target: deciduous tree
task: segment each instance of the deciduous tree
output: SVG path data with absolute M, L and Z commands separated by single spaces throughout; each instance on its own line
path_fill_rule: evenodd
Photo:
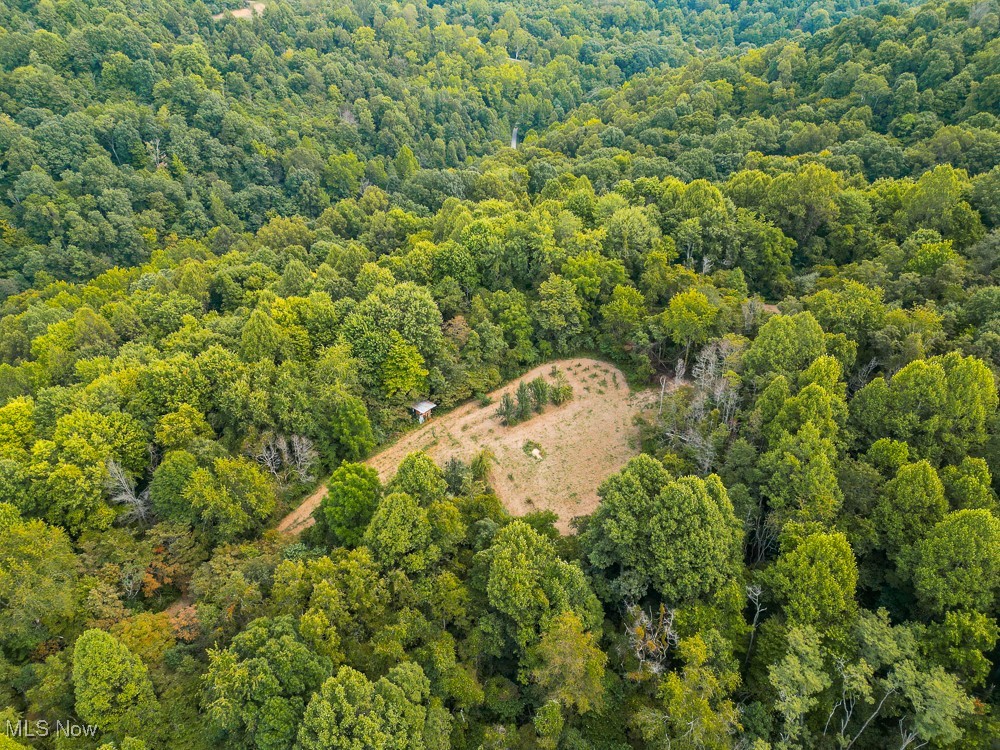
M 100 630 L 88 630 L 76 640 L 73 655 L 73 683 L 76 699 L 76 711 L 82 720 L 100 727 L 103 733 L 123 739 L 127 736 L 140 737 L 154 737 L 157 733 L 157 716 L 161 710 L 144 664 L 112 635 Z
M 318 512 L 322 516 L 323 521 L 337 543 L 346 546 L 354 546 L 359 543 L 379 501 L 382 489 L 377 473 L 367 465 L 354 463 L 343 463 L 333 473 L 327 484 L 327 493 L 321 500 Z

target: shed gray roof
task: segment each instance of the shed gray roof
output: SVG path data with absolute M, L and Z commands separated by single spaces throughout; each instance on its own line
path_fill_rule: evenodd
M 435 403 L 428 401 L 422 401 L 413 405 L 412 408 L 416 412 L 421 414 L 426 413 L 436 407 Z

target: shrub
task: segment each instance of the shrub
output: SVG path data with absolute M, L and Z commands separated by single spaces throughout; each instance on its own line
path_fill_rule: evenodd
M 506 425 L 514 425 L 518 420 L 518 408 L 514 401 L 513 397 L 509 393 L 505 393 L 501 398 L 497 409 L 495 413 Z
M 561 372 L 557 377 L 555 385 L 550 388 L 550 399 L 552 403 L 558 406 L 570 401 L 573 397 L 573 388 L 564 375 Z
M 549 383 L 540 376 L 530 382 L 530 384 L 535 412 L 541 412 L 549 401 L 550 389 Z
M 519 385 L 517 391 L 517 421 L 523 421 L 530 418 L 533 408 L 533 399 L 532 390 L 527 382 L 522 381 Z

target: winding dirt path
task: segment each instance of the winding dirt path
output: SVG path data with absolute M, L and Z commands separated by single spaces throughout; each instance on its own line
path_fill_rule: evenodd
M 536 510 L 551 510 L 559 514 L 558 530 L 568 534 L 572 517 L 591 514 L 598 504 L 597 489 L 602 480 L 619 469 L 639 451 L 639 430 L 634 417 L 655 404 L 658 391 L 631 392 L 622 373 L 610 364 L 589 358 L 575 358 L 543 364 L 490 394 L 493 404 L 482 408 L 476 400 L 464 404 L 401 436 L 399 440 L 365 461 L 377 470 L 383 482 L 392 478 L 400 462 L 410 453 L 424 450 L 440 465 L 454 456 L 466 461 L 486 447 L 497 457 L 490 476 L 491 485 L 509 511 L 516 516 Z M 520 383 L 542 376 L 551 381 L 554 366 L 564 374 L 574 389 L 574 399 L 560 406 L 548 406 L 544 411 L 513 427 L 503 426 L 495 415 L 497 402 L 504 393 L 514 393 Z M 277 524 L 281 533 L 296 534 L 313 524 L 312 513 L 327 492 L 324 484 Z

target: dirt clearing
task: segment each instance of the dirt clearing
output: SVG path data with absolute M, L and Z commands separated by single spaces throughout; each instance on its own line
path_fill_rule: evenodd
M 486 447 L 497 457 L 489 478 L 492 486 L 511 514 L 518 515 L 541 510 L 552 510 L 559 515 L 558 529 L 567 534 L 572 517 L 591 514 L 598 504 L 597 489 L 601 482 L 639 452 L 639 432 L 633 417 L 655 402 L 655 391 L 631 392 L 622 373 L 609 364 L 597 360 L 582 358 L 546 363 L 490 394 L 492 403 L 484 407 L 471 401 L 422 425 L 366 461 L 387 482 L 407 454 L 423 450 L 441 465 L 454 456 L 466 461 Z M 520 424 L 507 427 L 495 415 L 498 401 L 504 393 L 514 393 L 520 383 L 541 376 L 552 382 L 552 367 L 558 368 L 573 387 L 573 400 L 559 406 L 550 405 Z M 278 530 L 295 534 L 312 523 L 311 514 L 326 492 L 322 486 L 279 524 Z
M 237 19 L 247 19 L 251 18 L 255 15 L 262 15 L 266 7 L 264 2 L 251 2 L 245 7 L 228 11 Z M 213 19 L 220 20 L 225 16 L 225 12 L 213 15 Z

